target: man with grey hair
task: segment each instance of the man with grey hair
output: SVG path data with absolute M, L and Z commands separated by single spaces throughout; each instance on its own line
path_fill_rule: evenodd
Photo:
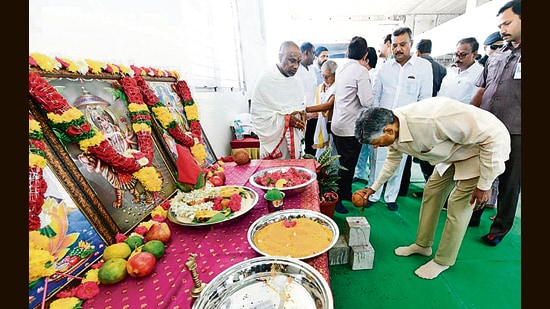
M 388 154 L 380 173 L 374 182 L 370 187 L 356 191 L 363 198 L 362 203 L 353 203 L 357 207 L 365 207 L 369 196 L 381 189 L 383 185 L 398 168 L 404 153 L 435 164 L 435 170 L 426 183 L 421 205 L 416 240 L 412 245 L 395 248 L 395 255 L 402 256 L 417 254 L 431 257 L 434 238 L 442 208 L 447 198 L 448 208 L 445 224 L 439 245 L 434 258 L 416 270 L 414 274 L 425 279 L 432 279 L 454 265 L 473 210 L 483 208 L 489 198 L 492 181 L 505 170 L 505 161 L 509 159 L 510 147 L 510 135 L 504 124 L 491 113 L 446 97 L 433 97 L 389 110 L 385 108 L 373 107 L 361 112 L 355 123 L 355 136 L 362 144 L 370 144 L 375 148 L 388 146 Z

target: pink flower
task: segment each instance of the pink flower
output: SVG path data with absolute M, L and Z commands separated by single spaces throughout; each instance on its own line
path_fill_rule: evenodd
M 127 238 L 127 236 L 123 234 L 119 233 L 117 233 L 115 237 L 116 242 L 119 243 L 124 242 Z
M 56 297 L 59 298 L 66 298 L 75 296 L 75 288 L 71 289 L 68 289 L 60 291 L 56 294 Z
M 99 294 L 99 287 L 97 283 L 92 281 L 88 281 L 79 285 L 76 289 L 74 296 L 78 297 L 80 299 L 89 299 L 94 297 Z
M 147 227 L 143 226 L 139 226 L 134 229 L 134 233 L 138 234 L 143 236 L 148 230 Z
M 161 223 L 165 221 L 165 218 L 161 215 L 157 214 L 153 216 L 152 219 L 154 221 Z

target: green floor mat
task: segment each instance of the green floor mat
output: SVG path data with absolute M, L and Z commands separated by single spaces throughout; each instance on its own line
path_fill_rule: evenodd
M 424 183 L 413 182 L 410 186 L 408 196 L 396 199 L 400 209 L 393 212 L 388 210 L 384 202 L 376 203 L 362 214 L 349 201 L 343 204 L 350 212 L 344 215 L 336 213 L 335 220 L 343 234 L 345 223 L 345 218 L 349 216 L 365 216 L 371 227 L 370 242 L 375 251 L 373 269 L 365 270 L 352 270 L 350 264 L 329 266 L 335 309 L 362 308 L 484 308 L 521 308 L 521 218 L 517 216 L 513 228 L 497 247 L 486 246 L 480 238 L 487 233 L 492 221 L 488 218 L 496 213 L 496 209 L 488 209 L 484 213 L 479 227 L 469 227 L 461 247 L 456 264 L 432 280 L 420 279 L 413 272 L 432 258 L 421 256 L 400 257 L 393 254 L 396 247 L 413 243 L 415 239 L 421 198 L 412 197 L 412 192 L 422 190 Z M 433 249 L 437 250 L 445 217 L 445 211 L 442 211 Z M 362 188 L 364 184 L 357 182 L 352 185 L 354 190 Z

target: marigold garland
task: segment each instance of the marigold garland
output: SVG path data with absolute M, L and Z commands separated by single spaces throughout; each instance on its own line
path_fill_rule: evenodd
M 29 93 L 40 105 L 47 112 L 47 116 L 53 126 L 63 131 L 73 142 L 78 143 L 82 150 L 93 155 L 115 169 L 120 174 L 128 173 L 134 175 L 142 184 L 145 189 L 155 192 L 160 190 L 162 181 L 156 172 L 154 177 L 148 168 L 145 172 L 134 174 L 145 167 L 152 165 L 153 148 L 150 130 L 150 119 L 148 129 L 139 125 L 136 135 L 138 136 L 138 145 L 142 154 L 139 152 L 132 153 L 125 155 L 117 153 L 100 132 L 90 125 L 85 118 L 83 113 L 76 108 L 69 105 L 65 98 L 58 93 L 44 78 L 37 73 L 29 72 Z M 132 123 L 147 124 L 147 113 L 138 112 L 133 114 L 146 114 L 142 117 L 132 116 Z M 141 159 L 145 155 L 148 160 L 147 164 L 141 164 L 137 161 Z
M 79 59 L 73 60 L 66 58 L 55 57 L 53 58 L 43 54 L 34 52 L 29 55 L 29 65 L 32 67 L 38 67 L 47 72 L 52 72 L 57 70 L 64 69 L 70 72 L 85 75 L 89 73 L 94 74 L 100 74 L 104 72 L 115 74 L 120 74 L 129 76 L 140 75 L 147 75 L 161 77 L 174 77 L 179 80 L 179 74 L 176 70 L 170 71 L 153 68 L 139 67 L 132 65 L 129 67 L 123 65 L 106 63 L 99 61 L 88 59 L 81 60 Z

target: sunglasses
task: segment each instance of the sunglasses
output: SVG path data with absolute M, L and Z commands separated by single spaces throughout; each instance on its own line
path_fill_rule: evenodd
M 490 49 L 494 50 L 498 50 L 497 49 L 502 47 L 504 45 L 490 45 Z

